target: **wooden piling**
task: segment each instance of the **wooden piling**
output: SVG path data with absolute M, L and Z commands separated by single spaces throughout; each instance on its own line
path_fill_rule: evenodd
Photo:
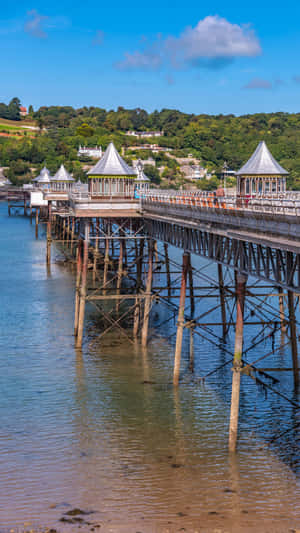
M 180 370 L 181 356 L 183 335 L 184 325 L 184 315 L 186 294 L 187 276 L 188 271 L 190 262 L 190 254 L 184 251 L 183 255 L 182 270 L 181 283 L 180 296 L 178 316 L 176 341 L 174 366 L 173 381 L 174 386 L 178 386 L 179 382 Z
M 100 234 L 99 225 L 99 218 L 96 218 L 95 233 L 94 252 L 93 271 L 93 278 L 95 282 L 98 264 L 99 248 L 99 232 Z
M 190 301 L 190 305 L 191 317 L 193 317 L 194 316 L 195 308 L 194 289 L 193 284 L 193 271 L 192 267 L 190 253 L 189 256 L 189 260 L 188 271 L 189 281 Z
M 143 264 L 144 244 L 144 239 L 143 237 L 140 241 L 139 246 L 137 251 L 136 262 L 136 275 L 137 273 L 136 280 L 136 290 L 139 291 L 142 285 Z
M 71 222 L 71 241 L 70 250 L 72 257 L 73 255 L 74 246 L 75 228 L 75 219 L 76 218 L 72 217 Z
M 190 334 L 189 353 L 189 370 L 192 372 L 194 372 L 194 327 L 196 326 L 192 325 L 190 327 Z
M 224 285 L 223 272 L 222 265 L 218 263 L 218 274 L 219 290 L 220 298 L 221 310 L 222 328 L 223 338 L 225 337 L 227 333 L 226 318 L 226 309 L 225 294 Z
M 78 320 L 78 327 L 76 343 L 77 348 L 82 346 L 83 333 L 84 323 L 85 305 L 86 301 L 86 286 L 87 276 L 88 256 L 89 234 L 89 225 L 90 224 L 86 223 L 85 230 L 85 237 L 83 247 L 83 257 L 81 278 L 80 291 L 79 309 Z
M 123 272 L 123 256 L 124 242 L 121 238 L 120 240 L 119 255 L 118 262 L 117 281 L 117 285 L 116 289 L 117 295 L 120 295 L 121 287 Z M 119 312 L 120 304 L 120 299 L 116 299 L 116 310 L 117 314 Z
M 108 236 L 105 239 L 105 253 L 104 262 L 103 281 L 103 294 L 106 294 L 106 288 L 108 276 L 109 258 L 109 252 L 110 240 Z
M 82 263 L 82 254 L 83 242 L 81 238 L 78 243 L 77 254 L 77 269 L 76 282 L 75 303 L 75 308 L 74 329 L 74 334 L 76 338 L 78 331 L 78 322 L 80 294 L 81 277 Z
M 47 247 L 46 258 L 47 266 L 50 266 L 51 260 L 51 251 L 52 231 L 52 210 L 51 201 L 49 201 L 48 206 L 48 211 L 47 230 Z
M 35 235 L 36 239 L 38 239 L 38 235 L 39 219 L 39 212 L 38 207 L 36 207 L 36 211 L 35 215 L 36 213 L 35 220 Z
M 168 250 L 168 244 L 166 243 L 164 243 L 164 250 L 165 260 L 166 272 L 167 288 L 168 294 L 168 298 L 171 298 L 171 285 L 170 266 Z
M 134 313 L 133 330 L 133 337 L 136 338 L 138 337 L 139 326 L 140 316 L 140 299 L 137 297 L 136 296 L 135 303 Z
M 246 288 L 247 276 L 237 273 L 236 278 L 236 321 L 235 340 L 235 344 L 232 374 L 232 386 L 231 407 L 229 433 L 229 452 L 235 452 L 237 443 L 239 410 L 240 388 L 240 383 L 242 363 L 243 337 L 244 315 L 245 290 Z
M 289 315 L 290 337 L 292 353 L 293 372 L 294 378 L 294 384 L 297 388 L 299 384 L 299 364 L 298 359 L 297 338 L 297 334 L 295 317 L 294 302 L 294 295 L 292 291 L 288 291 L 288 305 Z
M 281 328 L 281 332 L 282 334 L 286 333 L 285 313 L 284 308 L 284 295 L 282 287 L 277 287 L 279 295 L 279 311 Z
M 149 252 L 148 269 L 145 298 L 143 323 L 141 341 L 143 347 L 147 346 L 148 334 L 149 320 L 151 307 L 152 295 L 152 289 L 153 267 L 153 242 L 151 241 L 148 248 Z

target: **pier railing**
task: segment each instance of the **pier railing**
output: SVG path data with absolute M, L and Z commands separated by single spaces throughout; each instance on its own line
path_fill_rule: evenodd
M 155 190 L 151 190 L 141 195 L 141 206 L 147 208 L 154 204 L 176 205 L 185 206 L 193 208 L 204 208 L 236 210 L 247 212 L 254 212 L 274 214 L 285 214 L 289 215 L 300 216 L 300 193 L 294 192 L 283 195 L 273 195 L 254 197 L 238 197 L 234 195 L 229 196 L 218 196 L 212 192 L 177 191 Z

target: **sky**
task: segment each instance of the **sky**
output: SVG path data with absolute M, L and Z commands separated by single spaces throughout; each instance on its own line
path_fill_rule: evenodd
M 149 111 L 165 108 L 175 108 L 188 113 L 229 114 L 238 115 L 263 112 L 300 112 L 300 34 L 299 30 L 300 4 L 297 0 L 281 2 L 255 0 L 241 2 L 213 0 L 209 3 L 192 0 L 154 0 L 150 2 L 114 0 L 114 2 L 55 0 L 48 2 L 36 0 L 22 0 L 15 3 L 3 2 L 1 6 L 0 33 L 0 102 L 7 102 L 17 95 L 25 106 L 33 105 L 35 110 L 43 105 L 97 106 L 108 109 L 140 107 Z

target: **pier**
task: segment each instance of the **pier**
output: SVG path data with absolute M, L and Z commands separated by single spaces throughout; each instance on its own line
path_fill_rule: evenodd
M 292 371 L 295 390 L 299 388 L 299 370 L 297 320 L 295 312 L 299 304 L 300 284 L 300 199 L 296 194 L 285 192 L 285 170 L 278 168 L 257 169 L 262 178 L 257 178 L 253 169 L 254 160 L 242 173 L 240 194 L 234 197 L 209 193 L 182 191 L 136 190 L 134 184 L 135 176 L 111 143 L 102 158 L 89 173 L 89 190 L 75 193 L 70 184 L 70 177 L 62 172 L 56 178 L 56 186 L 42 189 L 43 204 L 41 208 L 47 219 L 47 267 L 51 268 L 51 246 L 55 241 L 63 245 L 66 255 L 76 263 L 76 285 L 74 319 L 75 346 L 80 349 L 84 340 L 84 320 L 86 303 L 98 310 L 102 325 L 101 338 L 115 327 L 129 343 L 140 342 L 143 347 L 147 347 L 152 307 L 158 300 L 178 315 L 174 359 L 173 386 L 179 387 L 181 374 L 181 357 L 184 333 L 189 332 L 189 370 L 193 371 L 194 343 L 204 337 L 217 346 L 222 345 L 228 359 L 224 364 L 232 364 L 232 390 L 229 435 L 229 451 L 234 452 L 237 446 L 239 405 L 241 377 L 252 379 L 257 385 L 282 396 L 281 390 L 273 387 L 280 381 L 269 372 Z M 291 357 L 285 367 L 274 369 L 257 365 L 274 352 L 273 348 L 257 361 L 250 363 L 247 359 L 248 346 L 244 346 L 244 329 L 253 326 L 260 327 L 257 343 L 262 343 L 279 330 L 290 347 Z M 208 275 L 204 286 L 202 275 L 192 266 L 192 254 L 203 257 L 217 266 L 218 284 Z M 256 292 L 258 280 L 267 294 L 274 293 L 277 301 L 270 309 L 264 309 L 263 295 Z M 197 300 L 213 298 L 214 307 L 202 314 L 197 306 Z M 182 250 L 182 265 L 170 260 L 169 245 Z M 226 348 L 226 337 L 231 327 L 235 329 L 235 344 L 233 352 Z M 23 205 L 26 214 L 27 202 L 20 192 L 19 203 L 14 196 L 8 198 L 10 210 L 17 205 Z M 210 320 L 209 315 L 215 309 L 219 310 L 219 322 Z M 153 272 L 160 272 L 160 286 L 153 285 Z M 251 302 L 252 310 L 246 319 L 244 310 L 247 302 Z M 40 210 L 36 202 L 36 223 L 38 228 Z M 292 402 L 297 410 L 300 406 L 290 397 L 286 396 L 286 400 Z M 34 203 L 30 200 L 28 208 L 32 209 Z M 213 328 L 221 328 L 221 336 Z M 247 173 L 253 177 L 248 182 Z

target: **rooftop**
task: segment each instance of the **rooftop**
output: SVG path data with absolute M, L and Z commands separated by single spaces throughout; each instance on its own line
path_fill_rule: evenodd
M 277 175 L 287 175 L 288 173 L 275 159 L 272 155 L 267 146 L 265 141 L 261 141 L 258 145 L 254 153 L 247 162 L 237 173 L 237 175 Z
M 51 178 L 50 171 L 44 166 L 40 173 L 33 181 L 40 183 L 50 183 Z
M 51 180 L 52 181 L 60 181 L 64 182 L 69 181 L 76 181 L 72 177 L 66 170 L 63 164 L 62 164 L 59 169 Z
M 129 166 L 126 163 L 117 151 L 113 143 L 111 142 L 105 152 L 103 156 L 97 163 L 88 173 L 89 176 L 97 176 L 101 175 L 106 176 L 126 176 L 135 177 L 135 171 Z

